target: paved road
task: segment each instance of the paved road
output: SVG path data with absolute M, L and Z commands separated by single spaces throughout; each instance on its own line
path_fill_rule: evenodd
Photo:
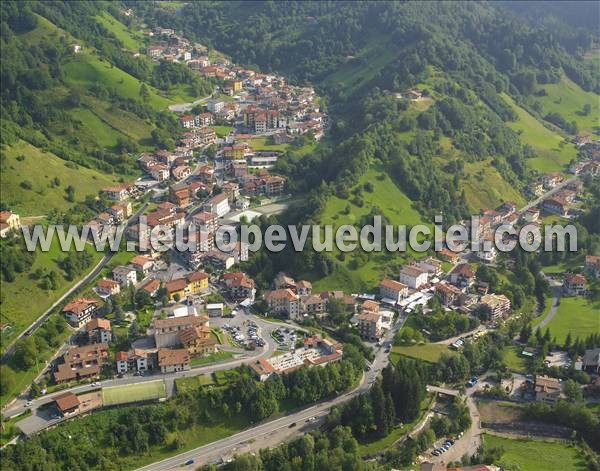
M 331 408 L 367 391 L 376 379 L 380 372 L 388 363 L 389 359 L 383 347 L 377 351 L 369 372 L 365 373 L 359 386 L 355 389 L 330 400 L 313 405 L 295 413 L 263 423 L 226 438 L 141 468 L 140 471 L 160 471 L 177 469 L 190 460 L 194 460 L 194 466 L 214 462 L 220 459 L 229 457 L 236 453 L 249 452 L 255 452 L 262 448 L 275 446 L 291 438 L 299 435 L 315 427 L 329 412 Z M 407 317 L 401 317 L 394 327 L 386 335 L 383 342 L 391 342 L 395 333 L 404 323 Z M 314 417 L 318 418 L 313 422 L 306 422 Z
M 531 201 L 525 206 L 518 211 L 518 214 L 521 214 L 533 207 L 538 205 L 541 201 L 551 196 L 569 184 L 577 179 L 577 176 L 574 176 L 566 180 L 559 184 L 555 187 L 534 200 Z
M 16 344 L 17 341 L 25 336 L 29 336 L 42 325 L 56 307 L 66 300 L 71 295 L 94 279 L 109 262 L 116 253 L 117 252 L 108 252 L 89 273 L 66 292 L 49 307 L 44 313 L 16 338 L 10 344 L 2 356 L 1 360 L 3 363 L 10 359 L 14 353 Z M 127 224 L 128 225 L 133 222 L 146 207 L 148 203 L 145 203 L 129 220 Z

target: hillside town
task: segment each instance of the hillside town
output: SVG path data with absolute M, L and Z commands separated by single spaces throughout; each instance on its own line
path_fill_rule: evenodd
M 600 428 L 600 352 L 599 343 L 600 256 L 589 226 L 600 173 L 599 132 L 560 132 L 560 146 L 572 146 L 572 161 L 518 174 L 519 161 L 508 171 L 486 154 L 490 172 L 509 187 L 511 198 L 494 190 L 470 200 L 458 186 L 483 183 L 485 170 L 468 174 L 462 167 L 483 163 L 460 147 L 475 139 L 443 115 L 443 105 L 426 115 L 436 102 L 497 109 L 458 82 L 420 83 L 440 76 L 439 65 L 421 64 L 418 55 L 400 63 L 412 79 L 405 83 L 374 69 L 353 78 L 353 92 L 338 92 L 351 102 L 371 75 L 394 84 L 367 97 L 364 138 L 333 141 L 350 126 L 331 104 L 332 84 L 264 71 L 266 67 L 236 65 L 231 57 L 186 37 L 172 11 L 187 11 L 176 1 L 143 7 L 114 6 L 128 22 L 115 26 L 108 11 L 100 17 L 112 43 L 127 31 L 140 47 L 118 50 L 153 67 L 182 66 L 213 88 L 183 104 L 174 92 L 154 115 L 169 122 L 168 139 L 154 139 L 156 127 L 134 147 L 118 141 L 132 171 L 116 175 L 98 180 L 98 186 L 81 203 L 64 190 L 64 212 L 39 217 L 3 204 L 0 214 L 0 237 L 11 260 L 2 282 L 28 279 L 48 295 L 48 309 L 23 328 L 3 354 L 3 374 L 11 367 L 11 395 L 3 398 L 1 446 L 20 450 L 43 443 L 50 463 L 70 442 L 88 451 L 67 466 L 79 469 L 206 469 L 271 466 L 354 470 L 358 461 L 378 469 L 496 471 L 521 468 L 507 460 L 503 444 L 520 441 L 566 448 L 582 463 L 596 463 L 594 441 Z M 322 256 L 317 250 L 296 256 L 263 247 L 257 252 L 247 242 L 222 243 L 227 234 L 240 234 L 246 225 L 292 224 L 295 216 L 307 227 L 365 226 L 381 215 L 387 225 L 428 226 L 439 217 L 450 219 L 470 234 L 458 250 L 447 239 L 437 248 L 349 254 L 338 246 Z M 19 235 L 39 220 L 71 223 L 70 213 L 80 210 L 81 250 L 56 257 L 54 245 L 39 258 L 27 258 Z M 496 245 L 499 232 L 503 242 L 529 242 L 553 224 L 582 227 L 580 253 L 553 247 L 501 251 Z M 440 177 L 421 164 L 446 159 L 445 208 L 425 204 L 436 195 L 421 181 Z M 386 58 L 383 49 L 344 48 L 340 67 L 352 70 L 371 54 Z M 321 152 L 335 163 L 340 180 L 313 171 L 311 160 Z M 76 61 L 92 50 L 92 43 L 61 37 Z M 306 24 L 311 35 L 330 23 L 302 12 L 293 24 Z M 364 171 L 340 166 L 364 145 Z M 523 72 L 508 68 L 491 90 L 511 98 L 501 82 Z M 309 172 L 320 187 L 298 186 L 300 172 Z M 385 151 L 388 130 L 405 148 Z M 67 159 L 65 168 L 92 171 L 83 162 Z M 292 458 L 297 449 L 312 459 L 311 466 Z M 27 363 L 28 375 L 21 376 L 14 359 Z M 258 27 L 257 37 L 280 41 Z M 295 212 L 302 206 L 319 207 L 313 213 Z M 61 278 L 45 265 L 52 257 Z M 421 153 L 420 146 L 436 148 L 436 155 Z M 507 47 L 507 66 L 518 59 Z M 44 179 L 43 197 L 55 184 Z M 180 237 L 187 251 L 169 244 Z M 449 169 L 465 156 L 456 175 Z M 145 7 L 156 15 L 140 20 Z M 409 203 L 392 201 L 386 190 Z M 527 159 L 540 157 L 527 147 Z M 13 328 L 2 317 L 1 330 Z M 21 265 L 36 264 L 30 273 Z M 323 153 L 330 144 L 338 151 Z

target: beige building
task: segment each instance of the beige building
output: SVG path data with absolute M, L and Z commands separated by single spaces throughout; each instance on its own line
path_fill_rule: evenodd
M 396 303 L 398 302 L 408 295 L 408 287 L 404 284 L 394 280 L 390 279 L 385 279 L 380 282 L 379 288 L 380 294 L 382 298 L 387 298 L 392 300 Z
M 383 324 L 382 317 L 379 313 L 373 312 L 362 312 L 357 317 L 359 334 L 363 340 L 372 341 L 378 341 L 383 334 Z

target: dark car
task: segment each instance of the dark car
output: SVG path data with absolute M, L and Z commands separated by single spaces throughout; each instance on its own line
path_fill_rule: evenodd
M 294 422 L 290 424 L 288 428 L 292 428 L 296 426 L 297 425 L 296 422 Z

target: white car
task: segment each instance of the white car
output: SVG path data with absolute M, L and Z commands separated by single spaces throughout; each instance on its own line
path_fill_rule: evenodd
M 90 386 L 95 387 L 100 387 L 101 385 L 101 383 L 99 382 L 95 382 Z
M 33 402 L 33 401 L 30 400 L 26 402 L 24 407 L 28 407 L 32 406 Z

